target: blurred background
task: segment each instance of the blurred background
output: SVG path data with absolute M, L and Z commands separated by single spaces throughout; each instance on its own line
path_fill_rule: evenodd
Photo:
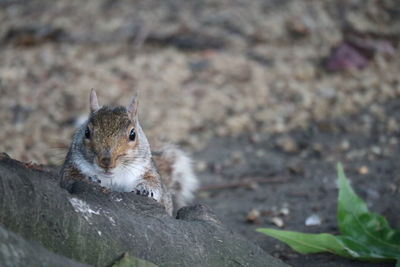
M 194 155 L 196 169 L 204 185 L 198 196 L 198 202 L 208 203 L 228 225 L 257 243 L 267 251 L 291 264 L 298 266 L 307 262 L 308 266 L 370 266 L 365 263 L 355 263 L 332 256 L 300 256 L 278 242 L 254 232 L 260 225 L 312 232 L 336 231 L 335 211 L 337 195 L 334 166 L 338 160 L 344 163 L 360 195 L 392 222 L 400 222 L 399 212 L 391 203 L 399 194 L 398 159 L 400 72 L 400 8 L 397 1 L 355 0 L 283 0 L 211 0 L 125 1 L 121 0 L 83 1 L 36 1 L 0 0 L 0 150 L 19 160 L 49 165 L 61 165 L 76 128 L 89 113 L 88 98 L 91 88 L 96 88 L 101 105 L 126 105 L 137 89 L 140 99 L 139 119 L 151 141 L 162 140 L 179 144 Z M 304 222 L 313 214 L 319 218 L 310 226 Z

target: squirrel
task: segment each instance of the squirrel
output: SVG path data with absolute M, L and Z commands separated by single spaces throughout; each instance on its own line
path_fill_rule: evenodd
M 128 107 L 118 106 L 114 107 L 106 106 L 100 107 L 95 90 L 92 89 L 90 96 L 90 114 L 88 118 L 79 128 L 74 136 L 64 163 L 61 169 L 61 186 L 71 192 L 75 182 L 83 179 L 87 181 L 96 182 L 111 191 L 128 192 L 134 192 L 139 195 L 153 198 L 164 206 L 168 214 L 172 215 L 173 211 L 182 207 L 192 200 L 199 183 L 191 165 L 191 159 L 181 150 L 173 145 L 165 145 L 158 151 L 152 153 L 148 140 L 139 122 L 138 115 L 138 101 L 136 95 Z

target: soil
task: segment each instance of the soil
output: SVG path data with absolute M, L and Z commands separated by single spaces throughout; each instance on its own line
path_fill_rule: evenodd
M 259 227 L 276 227 L 282 223 L 282 228 L 299 231 L 336 233 L 336 162 L 342 162 L 354 188 L 373 210 L 386 216 L 394 227 L 399 227 L 399 208 L 395 205 L 400 183 L 397 161 L 399 155 L 400 107 L 396 100 L 400 95 L 400 14 L 397 1 L 354 0 L 350 1 L 328 0 L 256 0 L 251 2 L 224 0 L 190 1 L 186 0 L 158 1 L 91 0 L 87 1 L 52 0 L 32 1 L 4 0 L 0 2 L 0 150 L 21 161 L 58 166 L 62 163 L 76 127 L 85 120 L 88 112 L 88 96 L 91 88 L 96 88 L 101 105 L 128 104 L 135 91 L 139 92 L 140 101 L 139 114 L 144 129 L 151 141 L 163 140 L 177 143 L 193 154 L 203 188 L 198 195 L 198 200 L 211 206 L 226 224 L 255 242 L 268 252 L 294 266 L 377 266 L 381 264 L 358 263 L 330 255 L 303 256 L 295 253 L 283 244 L 254 231 Z M 320 216 L 321 225 L 305 227 L 305 220 L 313 214 Z
M 387 121 L 372 115 L 368 109 L 357 114 L 336 120 L 310 124 L 306 129 L 293 131 L 285 135 L 284 140 L 291 143 L 290 148 L 282 146 L 281 135 L 276 135 L 254 142 L 247 136 L 228 139 L 215 139 L 207 149 L 196 154 L 195 159 L 203 159 L 202 167 L 207 166 L 200 176 L 205 185 L 199 195 L 199 201 L 207 204 L 213 208 L 226 224 L 256 243 L 268 252 L 293 266 L 395 266 L 393 264 L 357 262 L 326 254 L 303 255 L 296 253 L 281 242 L 254 231 L 262 227 L 278 228 L 273 218 L 280 218 L 283 223 L 282 229 L 312 233 L 339 233 L 336 218 L 336 212 L 338 193 L 337 186 L 336 165 L 339 161 L 344 164 L 346 175 L 351 180 L 352 186 L 359 196 L 366 201 L 371 210 L 385 216 L 393 228 L 400 228 L 400 206 L 396 204 L 400 193 L 399 187 L 400 181 L 398 159 L 400 155 L 398 140 L 399 132 L 387 133 Z M 391 101 L 385 104 L 384 114 L 400 118 L 400 106 L 398 101 Z M 306 226 L 305 220 L 314 214 L 321 218 L 320 225 Z M 260 215 L 251 217 L 252 211 L 257 210 Z

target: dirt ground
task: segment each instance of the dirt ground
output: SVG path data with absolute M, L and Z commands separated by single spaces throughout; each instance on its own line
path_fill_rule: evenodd
M 271 136 L 257 142 L 252 141 L 248 136 L 226 139 L 215 139 L 207 149 L 196 154 L 196 159 L 202 159 L 207 167 L 200 175 L 206 185 L 199 195 L 199 202 L 208 204 L 215 210 L 225 223 L 259 245 L 268 252 L 293 266 L 394 266 L 394 264 L 372 263 L 357 262 L 326 254 L 302 255 L 295 253 L 281 242 L 257 233 L 255 229 L 262 227 L 278 228 L 274 218 L 282 219 L 283 229 L 314 233 L 338 233 L 336 218 L 337 198 L 338 193 L 336 183 L 336 162 L 342 162 L 356 192 L 365 200 L 372 211 L 382 214 L 388 219 L 392 227 L 400 228 L 400 207 L 396 201 L 400 197 L 399 186 L 400 180 L 398 159 L 400 155 L 397 141 L 399 133 L 388 134 L 386 121 L 371 114 L 367 109 L 357 114 L 341 118 L 336 120 L 310 124 L 307 129 L 293 131 L 285 135 L 284 140 L 291 143 L 292 150 L 282 145 L 282 135 Z M 400 116 L 400 106 L 398 101 L 391 101 L 385 104 L 385 116 L 391 115 Z M 305 220 L 314 214 L 320 217 L 321 225 L 305 226 Z M 261 214 L 248 222 L 248 216 L 254 213 L 255 209 Z
M 140 119 L 149 138 L 177 143 L 193 154 L 203 188 L 199 193 L 197 201 L 210 205 L 227 225 L 255 242 L 268 252 L 294 266 L 383 266 L 382 264 L 358 263 L 330 255 L 298 255 L 281 243 L 256 232 L 257 227 L 275 227 L 282 223 L 282 228 L 308 232 L 338 232 L 335 219 L 337 194 L 335 165 L 339 161 L 343 163 L 355 189 L 374 211 L 384 214 L 394 227 L 399 227 L 399 209 L 395 200 L 399 195 L 400 180 L 397 163 L 399 153 L 400 105 L 396 100 L 400 93 L 400 11 L 396 1 L 353 0 L 349 1 L 286 0 L 282 1 L 269 0 L 135 1 L 116 0 L 88 1 L 32 1 L 2 0 L 0 6 L 0 150 L 19 160 L 55 165 L 62 162 L 76 126 L 84 120 L 88 110 L 88 97 L 91 87 L 97 90 L 101 104 L 127 104 L 134 91 L 138 91 L 140 99 Z M 305 220 L 314 214 L 320 217 L 321 225 L 305 227 Z M 246 218 L 250 215 L 259 214 L 249 223 Z

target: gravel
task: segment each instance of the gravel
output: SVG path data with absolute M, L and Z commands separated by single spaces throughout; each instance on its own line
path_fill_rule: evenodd
M 380 5 L 375 1 L 285 1 L 253 1 L 247 4 L 241 1 L 102 1 L 62 1 L 33 1 L 22 4 L 18 1 L 6 1 L 0 11 L 0 35 L 2 39 L 0 54 L 0 151 L 5 151 L 17 159 L 48 164 L 61 164 L 78 121 L 85 117 L 88 111 L 88 96 L 91 88 L 97 89 L 101 104 L 127 104 L 136 89 L 140 96 L 140 117 L 146 132 L 151 140 L 165 140 L 181 144 L 191 151 L 198 151 L 205 147 L 212 138 L 256 134 L 262 137 L 306 127 L 312 121 L 320 121 L 354 113 L 367 107 L 378 114 L 386 100 L 398 97 L 400 93 L 399 71 L 400 67 L 398 43 L 400 21 L 394 0 Z M 395 48 L 393 55 L 389 58 L 377 53 L 365 69 L 334 73 L 324 70 L 322 62 L 344 38 L 344 25 L 359 33 L 392 42 Z M 289 140 L 282 140 L 283 149 L 297 149 Z M 142 47 L 137 46 L 143 36 L 148 36 Z M 62 38 L 48 33 L 62 33 Z

